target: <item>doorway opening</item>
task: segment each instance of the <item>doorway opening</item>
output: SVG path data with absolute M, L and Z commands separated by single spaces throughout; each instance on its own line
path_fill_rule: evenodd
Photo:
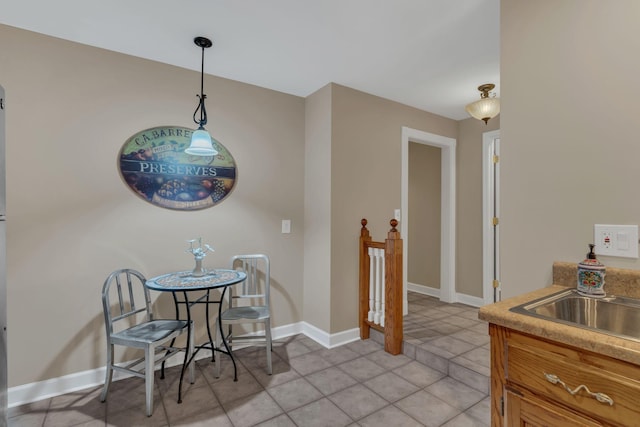
M 401 233 L 403 240 L 403 309 L 405 316 L 408 312 L 408 300 L 407 296 L 408 288 L 408 243 L 411 238 L 409 223 L 409 142 L 428 145 L 440 148 L 441 156 L 440 245 L 440 289 L 430 291 L 443 302 L 455 302 L 455 231 L 456 217 L 455 212 L 456 140 L 452 138 L 442 136 L 402 126 L 401 147 L 402 170 L 401 183 Z

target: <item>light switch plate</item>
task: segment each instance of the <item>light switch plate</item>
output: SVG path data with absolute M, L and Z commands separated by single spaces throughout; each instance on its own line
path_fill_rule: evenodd
M 282 233 L 285 234 L 289 234 L 291 231 L 291 220 L 282 220 L 282 227 L 281 225 Z
M 594 252 L 598 255 L 631 258 L 638 258 L 638 225 L 614 225 L 594 224 L 594 243 L 595 245 Z

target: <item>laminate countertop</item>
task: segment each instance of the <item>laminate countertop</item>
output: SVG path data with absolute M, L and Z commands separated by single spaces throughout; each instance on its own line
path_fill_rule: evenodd
M 484 306 L 480 308 L 478 317 L 490 323 L 502 326 L 545 339 L 633 363 L 640 366 L 640 341 L 621 338 L 603 333 L 522 314 L 511 312 L 511 308 L 552 294 L 568 288 L 565 277 L 575 280 L 576 274 L 571 275 L 571 270 L 576 271 L 576 264 L 564 263 L 554 263 L 554 285 L 546 287 L 524 294 L 506 299 L 500 302 Z M 630 270 L 612 269 L 614 278 L 624 278 L 617 285 L 609 287 L 608 294 L 611 289 L 616 291 L 615 295 L 625 295 L 637 298 L 638 287 L 636 281 L 640 282 L 640 271 Z M 633 291 L 625 292 L 625 288 L 633 287 Z

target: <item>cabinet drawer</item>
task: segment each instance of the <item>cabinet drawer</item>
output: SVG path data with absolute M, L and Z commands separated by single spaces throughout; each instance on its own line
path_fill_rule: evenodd
M 521 395 L 519 392 L 506 391 L 507 415 L 506 426 L 540 427 L 544 426 L 563 427 L 602 427 L 601 423 L 584 417 L 579 414 L 567 410 L 555 405 L 551 405 L 538 399 Z
M 629 425 L 630 420 L 637 420 L 638 402 L 640 398 L 640 382 L 632 378 L 640 378 L 638 367 L 592 354 L 585 356 L 579 350 L 556 346 L 550 343 L 517 338 L 508 340 L 507 345 L 506 377 L 508 382 L 520 386 L 554 401 L 609 422 L 621 425 Z M 574 391 L 581 385 L 587 386 L 588 390 L 582 388 L 573 395 L 569 393 L 561 382 Z M 599 401 L 588 392 L 599 393 L 604 402 Z M 548 378 L 561 380 L 554 384 Z M 607 403 L 608 399 L 612 401 L 611 405 Z

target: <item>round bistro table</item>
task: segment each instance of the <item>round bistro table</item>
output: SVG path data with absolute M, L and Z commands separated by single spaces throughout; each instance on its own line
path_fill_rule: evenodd
M 181 318 L 181 306 L 185 307 L 189 329 L 191 324 L 191 307 L 197 304 L 205 304 L 207 334 L 209 341 L 200 345 L 194 345 L 194 352 L 190 357 L 186 351 L 179 383 L 178 403 L 181 403 L 181 395 L 182 383 L 185 371 L 199 350 L 203 348 L 210 349 L 215 359 L 215 350 L 226 354 L 231 358 L 234 368 L 234 381 L 237 381 L 237 368 L 232 352 L 227 343 L 222 328 L 222 322 L 218 322 L 225 350 L 214 347 L 210 326 L 210 314 L 209 305 L 218 303 L 218 317 L 222 311 L 222 304 L 227 288 L 246 279 L 246 272 L 227 269 L 208 270 L 203 276 L 193 276 L 191 271 L 174 272 L 151 278 L 146 281 L 145 286 L 154 291 L 171 292 L 173 297 L 176 311 L 176 320 Z M 217 289 L 222 291 L 218 300 L 210 300 L 210 292 Z M 189 294 L 196 291 L 206 291 L 201 295 L 191 299 Z M 189 342 L 187 342 L 187 350 L 189 347 Z M 191 336 L 188 332 L 187 337 Z

